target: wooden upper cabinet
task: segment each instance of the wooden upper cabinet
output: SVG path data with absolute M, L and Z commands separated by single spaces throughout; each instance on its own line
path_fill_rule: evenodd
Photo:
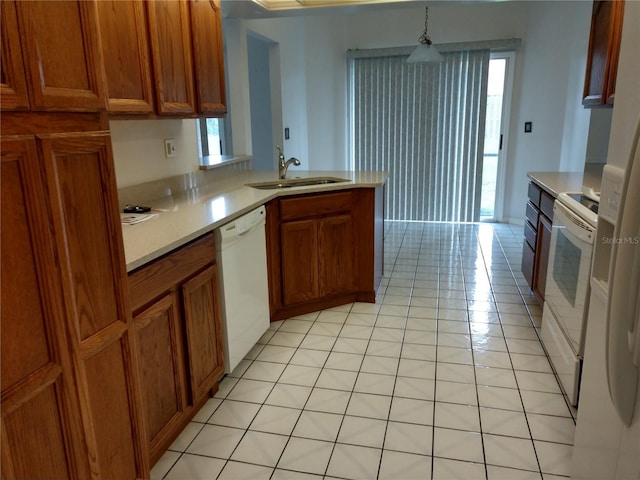
M 212 0 L 192 0 L 190 3 L 191 23 L 194 65 L 198 111 L 205 114 L 222 115 L 226 113 L 226 98 L 223 51 L 221 16 L 219 2 Z
M 159 1 L 147 2 L 151 51 L 156 90 L 156 105 L 158 114 L 194 114 L 196 110 L 189 17 L 189 3 L 183 0 Z
M 588 107 L 612 105 L 614 100 L 616 78 L 624 10 L 624 0 L 595 0 L 593 4 L 591 27 L 583 99 L 583 105 Z
M 0 106 L 2 110 L 25 110 L 29 108 L 26 80 L 24 70 L 17 20 L 15 2 L 4 1 L 0 10 L 2 20 L 1 37 L 0 86 Z
M 136 113 L 145 114 L 153 112 L 153 93 L 149 45 L 149 34 L 144 3 L 139 1 L 101 0 L 98 4 L 98 18 L 106 78 L 108 110 L 115 113 Z
M 103 64 L 97 33 L 97 16 L 96 3 L 92 1 L 25 1 L 16 2 L 17 23 L 20 36 L 31 110 L 52 111 L 96 111 L 105 109 L 104 80 Z M 3 13 L 3 31 L 5 18 Z

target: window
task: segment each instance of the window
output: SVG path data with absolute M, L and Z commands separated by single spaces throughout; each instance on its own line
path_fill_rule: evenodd
M 231 147 L 230 134 L 226 118 L 203 118 L 197 120 L 197 130 L 199 137 L 200 156 L 203 157 L 211 156 L 232 155 Z

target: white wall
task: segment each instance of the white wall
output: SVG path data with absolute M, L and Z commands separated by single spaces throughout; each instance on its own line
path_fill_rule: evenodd
M 524 44 L 517 61 L 521 64 L 520 78 L 516 77 L 516 84 L 512 109 L 505 196 L 504 217 L 514 222 L 523 219 L 526 200 L 527 171 L 582 171 L 585 159 L 590 111 L 584 109 L 581 104 L 589 31 L 591 6 L 590 2 L 559 2 L 529 2 Z M 524 133 L 524 121 L 532 121 L 532 133 Z
M 511 136 L 508 140 L 504 217 L 513 221 L 523 220 L 528 171 L 583 171 L 591 112 L 580 106 L 589 30 L 591 2 L 581 1 L 536 2 L 532 1 L 449 5 L 438 3 L 429 8 L 429 34 L 434 44 L 519 37 L 523 39 L 523 46 L 517 54 L 510 130 Z M 342 15 L 264 19 L 236 22 L 242 28 L 254 31 L 279 43 L 281 51 L 283 124 L 291 129 L 291 140 L 284 142 L 286 155 L 301 158 L 304 168 L 317 170 L 347 168 L 347 86 L 346 49 L 403 46 L 415 44 L 424 27 L 424 6 L 411 6 L 400 8 Z M 523 134 L 524 121 L 533 121 L 533 133 Z M 241 74 L 230 69 L 229 76 Z
M 344 17 L 321 18 L 310 18 L 306 23 L 305 33 L 307 46 L 324 44 L 324 52 L 317 51 L 305 62 L 307 82 L 307 109 L 309 113 L 307 119 L 309 164 L 311 169 L 342 170 L 348 169 L 347 134 L 348 130 L 346 49 L 345 42 L 348 28 Z
M 588 138 L 586 156 L 586 163 L 606 163 L 610 134 L 613 110 L 609 108 L 590 109 L 589 135 Z
M 187 173 L 198 170 L 198 149 L 196 131 L 196 121 L 192 119 L 163 119 L 161 120 L 128 120 L 110 121 L 117 187 L 120 188 Z M 164 151 L 164 139 L 174 138 L 176 143 L 177 158 L 166 158 Z
M 590 113 L 580 106 L 591 6 L 589 1 L 532 2 L 453 3 L 434 3 L 429 10 L 429 34 L 435 44 L 442 43 L 520 37 L 524 42 L 516 57 L 510 135 L 508 142 L 504 217 L 516 221 L 524 217 L 527 171 L 581 170 L 585 157 Z M 323 15 L 251 20 L 225 19 L 224 25 L 229 101 L 235 154 L 252 154 L 246 35 L 249 30 L 273 41 L 280 61 L 282 116 L 282 126 L 290 129 L 291 139 L 283 142 L 286 157 L 295 156 L 302 161 L 301 169 L 325 170 L 347 168 L 348 155 L 347 92 L 346 50 L 350 49 L 414 45 L 424 28 L 424 7 L 412 6 L 343 15 Z M 112 121 L 116 171 L 120 187 L 197 169 L 195 138 L 188 120 Z M 164 158 L 161 139 L 177 137 L 182 159 L 170 161 Z M 533 133 L 523 134 L 524 121 L 533 121 Z

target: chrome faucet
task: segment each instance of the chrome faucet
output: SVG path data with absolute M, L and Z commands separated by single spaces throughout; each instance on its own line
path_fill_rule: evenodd
M 279 153 L 278 157 L 279 161 L 279 179 L 285 179 L 287 171 L 292 162 L 295 166 L 300 166 L 301 162 L 297 158 L 293 157 L 285 161 L 285 157 L 282 148 L 278 145 L 275 147 L 278 149 Z

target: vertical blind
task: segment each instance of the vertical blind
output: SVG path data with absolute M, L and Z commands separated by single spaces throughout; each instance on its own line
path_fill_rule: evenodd
M 410 64 L 406 62 L 407 55 L 366 58 L 351 58 L 352 128 L 353 153 L 356 170 L 385 170 L 391 175 L 387 184 L 386 218 L 390 220 L 448 221 L 479 221 L 484 134 L 490 50 L 469 51 L 443 53 L 444 61 L 436 64 Z

